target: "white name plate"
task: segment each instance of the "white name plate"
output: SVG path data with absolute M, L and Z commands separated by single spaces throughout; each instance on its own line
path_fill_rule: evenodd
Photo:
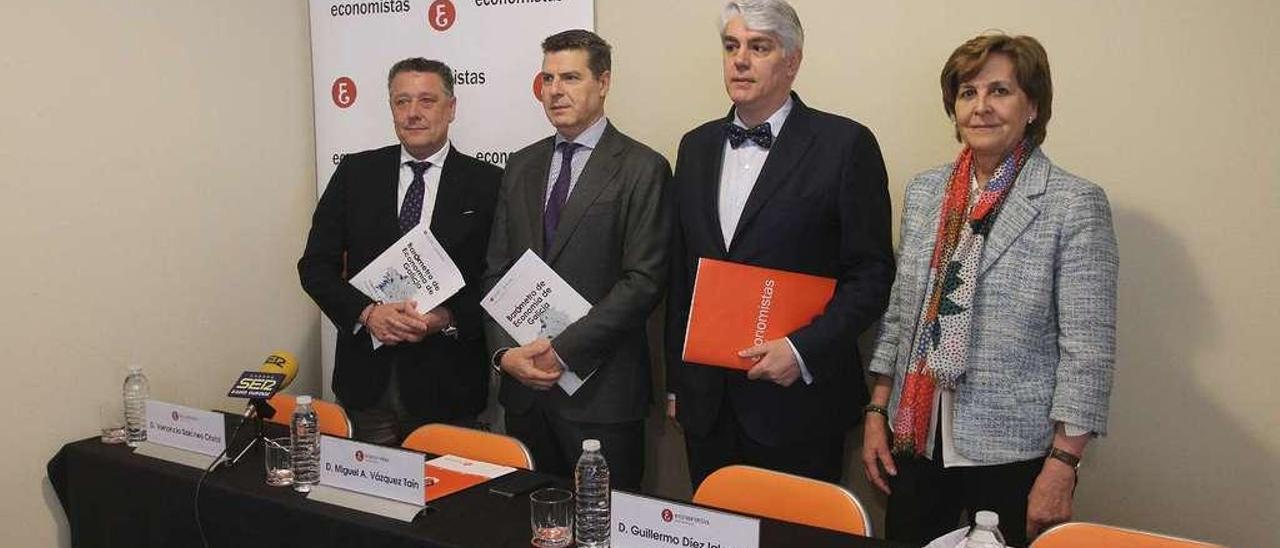
M 686 548 L 759 548 L 759 520 L 752 518 L 669 501 L 636 495 L 614 490 L 611 494 L 611 545 L 615 548 L 669 548 L 675 546 Z
M 226 427 L 223 414 L 217 412 L 201 410 L 154 400 L 147 400 L 146 407 L 147 442 L 194 452 L 210 456 L 220 455 L 226 448 Z
M 419 453 L 328 436 L 322 436 L 320 446 L 320 484 L 415 505 L 420 508 L 425 505 L 424 479 L 425 475 L 424 455 Z
M 390 518 L 409 523 L 423 510 L 424 506 L 411 504 L 334 487 L 322 485 L 315 485 L 307 495 L 308 500 L 317 501 Z

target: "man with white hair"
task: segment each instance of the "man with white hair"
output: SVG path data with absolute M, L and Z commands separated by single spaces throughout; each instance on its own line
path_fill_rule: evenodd
M 803 57 L 803 30 L 795 10 L 783 0 L 739 0 L 726 3 L 721 18 L 724 83 L 733 106 L 727 115 L 690 130 L 681 140 L 672 188 L 678 220 L 673 241 L 666 344 L 668 415 L 683 425 L 693 486 L 715 470 L 729 464 L 744 463 L 834 482 L 840 479 L 844 434 L 859 421 L 868 396 L 856 343 L 857 337 L 877 320 L 885 309 L 894 269 L 886 172 L 878 145 L 870 130 L 855 121 L 807 107 L 791 89 Z M 825 311 L 807 325 L 783 337 L 741 350 L 740 356 L 757 362 L 747 373 L 681 362 L 695 270 L 700 257 L 836 278 L 836 290 Z

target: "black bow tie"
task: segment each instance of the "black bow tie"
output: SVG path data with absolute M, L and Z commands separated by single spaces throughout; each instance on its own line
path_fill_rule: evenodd
M 729 123 L 725 125 L 725 130 L 731 147 L 735 149 L 739 148 L 745 141 L 750 140 L 765 149 L 769 149 L 773 142 L 773 137 L 770 124 L 766 122 L 749 129 L 745 129 L 733 123 Z

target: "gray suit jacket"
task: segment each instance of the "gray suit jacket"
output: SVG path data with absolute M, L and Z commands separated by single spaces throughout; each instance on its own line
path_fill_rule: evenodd
M 553 348 L 569 368 L 582 378 L 595 374 L 570 398 L 559 388 L 536 392 L 504 374 L 498 396 L 507 409 L 521 414 L 537 402 L 568 420 L 596 423 L 615 423 L 643 419 L 650 399 L 650 365 L 645 323 L 665 291 L 671 217 L 665 187 L 671 176 L 670 164 L 657 152 L 622 134 L 609 123 L 567 200 L 551 249 L 543 249 L 542 213 L 555 138 L 547 137 L 511 155 L 503 178 L 488 249 L 485 288 L 490 289 L 526 249 L 532 249 L 592 305 L 591 312 L 553 339 Z M 491 352 L 517 344 L 491 319 L 487 321 L 486 332 Z
M 1116 291 L 1118 257 L 1110 210 L 1104 191 L 1092 183 L 1056 167 L 1038 148 L 1026 163 L 992 229 L 979 266 L 969 357 L 966 371 L 955 391 L 953 431 L 957 450 L 971 460 L 994 463 L 1029 459 L 1044 455 L 1051 443 L 1054 421 L 1067 422 L 1104 435 L 1114 366 Z M 914 333 L 925 292 L 941 202 L 953 166 L 949 164 L 918 175 L 907 185 L 896 277 L 870 369 L 876 373 L 895 377 L 890 410 L 895 413 L 909 363 Z

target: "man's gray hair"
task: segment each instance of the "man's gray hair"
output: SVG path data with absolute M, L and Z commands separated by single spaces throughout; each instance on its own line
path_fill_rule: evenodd
M 746 27 L 752 31 L 771 33 L 777 36 L 786 55 L 793 55 L 803 49 L 804 37 L 803 29 L 797 14 L 790 4 L 783 0 L 732 0 L 727 2 L 722 10 L 720 22 L 720 30 L 722 35 L 732 17 L 741 16 Z

